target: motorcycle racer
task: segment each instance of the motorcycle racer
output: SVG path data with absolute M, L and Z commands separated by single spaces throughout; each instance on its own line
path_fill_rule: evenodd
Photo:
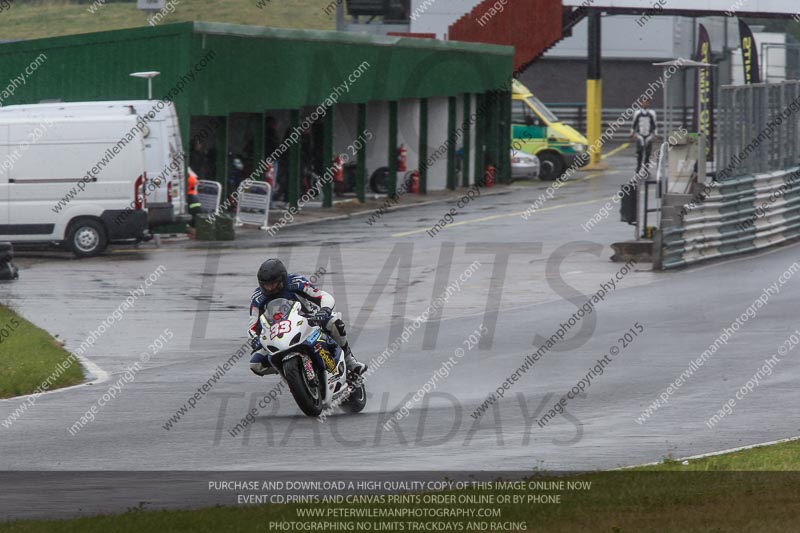
M 348 373 L 360 375 L 367 369 L 367 365 L 356 360 L 347 340 L 345 325 L 340 313 L 333 313 L 335 301 L 332 295 L 313 286 L 305 277 L 295 274 L 290 275 L 282 262 L 277 259 L 268 259 L 261 264 L 257 274 L 259 286 L 252 294 L 250 309 L 250 321 L 248 331 L 254 353 L 262 349 L 259 339 L 261 332 L 260 318 L 270 301 L 280 298 L 299 302 L 305 314 L 318 325 L 342 348 Z M 275 369 L 259 363 L 251 363 L 251 371 L 261 376 L 278 373 Z

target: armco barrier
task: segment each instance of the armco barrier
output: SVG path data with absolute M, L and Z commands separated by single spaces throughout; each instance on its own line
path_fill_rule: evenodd
M 766 248 L 800 237 L 800 166 L 788 170 L 738 177 L 721 181 L 711 191 L 705 200 L 685 212 L 678 226 L 664 229 L 661 236 L 661 268 L 665 269 L 681 267 L 708 259 L 724 257 Z

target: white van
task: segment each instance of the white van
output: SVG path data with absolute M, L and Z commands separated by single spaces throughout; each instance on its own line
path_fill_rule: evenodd
M 0 241 L 19 243 L 64 243 L 78 257 L 96 256 L 112 241 L 148 239 L 147 234 L 145 140 L 135 115 L 79 118 L 46 117 L 8 118 L 9 114 L 0 114 Z
M 123 101 L 74 102 L 15 105 L 0 108 L 0 119 L 6 116 L 76 117 L 137 115 L 147 126 L 145 133 L 145 156 L 147 171 L 151 184 L 146 190 L 148 210 L 149 227 L 177 222 L 186 222 L 190 219 L 186 204 L 186 200 L 182 192 L 184 179 L 186 175 L 183 148 L 176 110 L 174 103 L 155 100 L 128 100 Z

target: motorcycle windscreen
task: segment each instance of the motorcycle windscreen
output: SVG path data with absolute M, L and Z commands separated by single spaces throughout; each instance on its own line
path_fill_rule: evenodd
M 268 323 L 272 325 L 279 321 L 288 319 L 291 312 L 292 308 L 298 302 L 291 301 L 284 298 L 279 298 L 270 302 L 267 306 L 265 314 Z

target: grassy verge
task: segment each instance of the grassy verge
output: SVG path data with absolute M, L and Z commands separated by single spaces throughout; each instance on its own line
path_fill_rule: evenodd
M 0 15 L 3 22 L 0 28 L 0 40 L 27 39 L 128 28 L 148 25 L 147 15 L 136 7 L 136 3 L 114 3 L 99 5 L 94 13 L 89 12 L 90 4 L 74 4 L 62 1 L 54 0 L 30 4 L 14 3 Z M 302 0 L 266 1 L 260 9 L 256 0 L 171 0 L 175 10 L 161 18 L 159 24 L 188 21 L 204 21 L 267 26 L 287 28 L 322 29 L 335 30 L 334 16 L 326 14 L 324 10 L 331 0 Z
M 689 461 L 686 466 L 677 460 L 665 459 L 661 464 L 634 469 L 641 471 L 695 472 L 734 471 L 792 471 L 796 472 L 800 471 L 800 440 L 769 446 L 765 446 Z
M 621 471 L 591 473 L 546 480 L 591 483 L 580 488 L 544 490 L 486 490 L 470 489 L 435 494 L 469 498 L 494 496 L 494 504 L 419 505 L 377 504 L 351 504 L 273 505 L 238 507 L 221 507 L 189 511 L 145 511 L 134 509 L 125 514 L 57 522 L 35 521 L 0 524 L 1 532 L 26 533 L 53 531 L 90 533 L 99 532 L 207 532 L 298 531 L 315 529 L 281 529 L 277 523 L 330 521 L 335 524 L 353 524 L 353 529 L 328 527 L 315 531 L 405 531 L 426 530 L 410 523 L 446 522 L 450 527 L 436 531 L 549 531 L 560 532 L 607 531 L 611 532 L 668 531 L 682 532 L 719 531 L 796 531 L 800 512 L 800 474 L 777 470 L 800 470 L 800 442 L 792 442 L 693 461 L 686 465 L 668 459 L 664 464 Z M 313 509 L 494 508 L 501 510 L 500 518 L 302 518 L 298 510 Z M 528 502 L 531 495 L 559 496 L 558 503 Z M 496 499 L 502 494 L 526 499 L 522 504 L 504 503 Z M 395 527 L 363 529 L 364 521 L 390 523 Z M 511 524 L 507 529 L 496 524 Z
M 70 354 L 65 350 L 46 332 L 27 321 L 6 307 L 0 306 L 0 398 L 7 398 L 31 393 L 54 373 L 60 362 L 66 361 Z M 72 385 L 82 382 L 84 378 L 81 366 L 77 364 L 72 364 L 53 381 L 50 388 L 54 389 Z

